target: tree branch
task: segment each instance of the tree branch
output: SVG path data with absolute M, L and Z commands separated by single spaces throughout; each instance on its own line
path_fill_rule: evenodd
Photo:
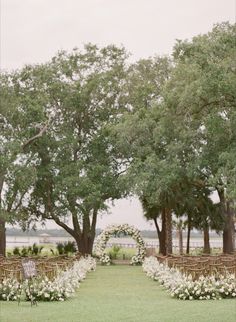
M 158 236 L 161 232 L 159 226 L 157 222 L 157 219 L 155 218 L 153 218 L 157 232 L 158 232 Z
M 1 201 L 1 195 L 3 187 L 4 180 L 4 176 L 2 173 L 0 176 L 0 203 Z
M 72 220 L 74 228 L 75 231 L 78 232 L 79 235 L 81 235 L 81 230 L 78 219 L 77 215 L 74 211 L 70 213 L 72 213 Z
M 89 212 L 88 214 L 84 214 L 83 219 L 83 233 L 85 233 L 85 232 L 90 230 L 90 223 Z
M 49 118 L 45 125 L 43 127 L 39 132 L 39 133 L 27 140 L 23 145 L 23 149 L 24 149 L 33 142 L 37 139 L 43 136 L 43 135 L 47 130 L 50 123 L 50 118 Z
M 15 211 L 19 208 L 22 203 L 23 198 L 27 192 L 27 190 L 23 193 L 22 193 L 20 198 L 18 202 L 14 208 L 13 211 Z
M 92 232 L 95 231 L 96 227 L 97 217 L 98 212 L 97 209 L 94 209 L 93 212 L 92 222 L 91 229 Z
M 57 224 L 64 229 L 72 236 L 75 238 L 77 237 L 76 234 L 76 232 L 63 222 L 55 215 L 52 213 L 50 213 L 50 216 L 47 216 L 45 213 L 43 216 L 45 219 L 54 220 L 56 223 Z
M 15 199 L 17 195 L 17 191 L 18 190 L 14 191 L 13 195 L 8 204 L 7 209 L 8 214 L 12 209 L 13 204 Z

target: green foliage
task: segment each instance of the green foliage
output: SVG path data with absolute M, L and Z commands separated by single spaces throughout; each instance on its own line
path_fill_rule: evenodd
M 61 243 L 57 243 L 56 247 L 59 254 L 60 255 L 64 254 L 64 247 L 63 243 L 59 242 Z
M 64 253 L 66 254 L 71 253 L 75 253 L 77 252 L 77 248 L 76 247 L 75 242 L 71 241 L 68 241 L 64 243 Z
M 41 246 L 40 246 L 35 243 L 31 246 L 27 246 L 29 247 L 24 246 L 21 248 L 17 247 L 17 246 L 13 248 L 12 254 L 14 255 L 26 257 L 27 256 L 37 256 L 41 254 L 42 250 L 45 247 Z
M 119 251 L 117 252 L 116 257 L 115 259 L 122 260 L 131 260 L 134 255 L 135 257 L 136 251 L 137 253 L 136 248 L 124 248 L 120 247 Z M 113 253 L 112 248 L 108 248 L 107 247 L 106 252 L 110 257 L 112 260 L 112 257 L 111 257 Z
M 38 246 L 38 245 L 34 243 L 32 247 L 32 255 L 36 255 L 36 256 L 40 254 L 41 253 L 43 248 L 45 247 L 42 246 Z
M 59 242 L 56 245 L 57 250 L 60 256 L 61 255 L 65 255 L 63 254 L 68 255 L 70 253 L 75 253 L 77 252 L 77 248 L 76 247 L 75 242 L 71 241 L 68 241 L 63 243 Z
M 26 247 L 24 245 L 21 250 L 21 255 L 22 257 L 26 257 L 29 253 L 30 250 Z
M 155 92 L 152 73 L 146 73 L 144 68 L 139 68 L 136 74 L 138 79 L 146 78 L 150 83 L 148 95 L 143 93 L 140 86 L 136 86 L 137 80 L 133 83 L 133 91 L 131 97 L 136 97 L 133 101 L 132 113 L 127 114 L 116 127 L 117 143 L 124 156 L 131 164 L 128 173 L 133 192 L 139 196 L 144 206 L 146 217 L 152 219 L 157 218 L 165 208 L 170 209 L 178 216 L 187 214 L 191 224 L 198 228 L 209 226 L 218 230 L 223 229 L 225 220 L 222 204 L 214 206 L 210 198 L 212 191 L 216 190 L 225 194 L 225 199 L 234 198 L 235 184 L 235 144 L 236 140 L 235 113 L 236 98 L 235 49 L 235 25 L 224 23 L 215 26 L 210 33 L 195 37 L 190 41 L 178 41 L 173 51 L 174 66 L 168 69 L 164 68 L 166 77 L 161 87 L 157 86 L 159 93 Z M 152 100 L 147 99 L 146 104 L 142 102 L 144 96 L 157 98 Z
M 38 220 L 51 219 L 64 229 L 77 240 L 81 237 L 83 229 L 86 238 L 95 237 L 95 226 L 91 224 L 96 222 L 96 217 L 99 211 L 107 210 L 107 200 L 113 200 L 121 197 L 126 194 L 122 171 L 123 160 L 117 158 L 112 148 L 112 143 L 109 137 L 109 126 L 118 122 L 120 116 L 125 110 L 125 104 L 122 100 L 124 93 L 123 87 L 126 67 L 125 62 L 127 55 L 124 49 L 113 46 L 109 46 L 102 48 L 89 44 L 82 51 L 76 50 L 70 53 L 61 52 L 53 58 L 49 63 L 35 66 L 27 66 L 12 76 L 13 88 L 17 93 L 17 97 L 23 114 L 27 116 L 27 126 L 24 153 L 32 158 L 34 165 L 35 176 L 28 204 L 22 209 L 22 213 L 28 218 L 36 219 L 31 214 L 35 214 Z M 72 217 L 73 229 L 65 224 L 65 217 Z M 83 246 L 81 238 L 79 245 Z
M 226 154 L 228 160 L 235 157 L 235 151 L 234 147 L 235 137 L 235 90 L 236 86 L 235 65 L 235 25 L 225 24 L 219 24 L 214 27 L 212 31 L 206 35 L 196 37 L 190 42 L 180 41 L 176 46 L 174 52 L 176 67 L 170 81 L 166 87 L 166 92 L 165 96 L 171 113 L 174 113 L 175 118 L 174 127 L 178 128 L 182 140 L 183 136 L 188 137 L 189 145 L 193 146 L 196 157 L 189 170 L 194 171 L 198 169 L 206 176 L 208 184 L 219 189 L 226 188 L 226 194 L 231 194 L 235 179 L 234 173 L 235 166 L 224 158 Z
M 166 87 L 164 96 L 167 108 L 167 117 L 170 113 L 174 118 L 172 124 L 177 131 L 180 142 L 186 142 L 187 146 L 192 147 L 192 162 L 186 166 L 186 173 L 200 177 L 206 187 L 217 191 L 220 201 L 220 211 L 216 208 L 214 212 L 213 225 L 223 228 L 223 252 L 232 252 L 234 248 L 233 241 L 234 228 L 233 223 L 235 193 L 235 161 L 235 144 L 236 140 L 235 121 L 236 92 L 235 38 L 236 26 L 228 23 L 223 23 L 215 26 L 210 33 L 196 37 L 190 42 L 180 42 L 176 45 L 174 53 L 176 67 Z M 202 216 L 198 216 L 198 222 L 202 222 Z
M 121 249 L 122 248 L 116 245 L 114 245 L 110 251 L 109 250 L 108 254 L 111 260 L 116 259 L 117 259 L 118 253 L 119 253 Z
M 20 255 L 20 251 L 19 247 L 14 247 L 13 251 L 13 255 L 19 256 Z

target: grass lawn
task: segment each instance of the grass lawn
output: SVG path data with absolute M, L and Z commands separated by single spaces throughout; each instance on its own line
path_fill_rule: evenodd
M 184 301 L 173 299 L 155 282 L 147 278 L 140 267 L 134 267 L 122 265 L 104 267 L 98 266 L 96 272 L 89 273 L 86 280 L 82 283 L 75 297 L 59 304 L 58 302 L 46 303 L 40 302 L 37 307 L 31 307 L 29 302 L 21 302 L 19 307 L 16 302 L 0 302 L 0 322 L 48 322 L 123 322 L 197 322 L 236 322 L 236 300 L 206 301 Z

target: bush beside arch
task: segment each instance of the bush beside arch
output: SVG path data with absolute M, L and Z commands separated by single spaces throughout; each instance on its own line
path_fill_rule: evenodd
M 98 257 L 102 264 L 104 264 L 109 265 L 111 261 L 110 256 L 105 253 L 105 249 L 108 241 L 114 234 L 116 236 L 122 234 L 127 235 L 134 239 L 136 241 L 137 247 L 137 254 L 132 257 L 131 262 L 132 265 L 142 264 L 142 263 L 144 259 L 146 250 L 145 245 L 145 243 L 141 235 L 139 230 L 134 227 L 127 224 L 122 224 L 120 225 L 112 225 L 107 227 L 97 238 L 95 242 L 95 255 L 98 256 Z

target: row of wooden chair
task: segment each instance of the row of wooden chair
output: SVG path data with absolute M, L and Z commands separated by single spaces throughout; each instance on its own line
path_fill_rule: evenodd
M 198 279 L 200 275 L 207 276 L 215 275 L 216 276 L 225 275 L 228 273 L 236 275 L 236 256 L 232 255 L 227 256 L 222 256 L 165 256 L 156 256 L 159 262 L 167 264 L 170 268 L 173 267 L 179 270 L 183 273 L 187 275 L 192 275 L 193 279 Z
M 80 255 L 72 257 L 61 256 L 46 258 L 39 257 L 35 258 L 26 258 L 17 257 L 11 258 L 1 258 L 0 263 L 0 280 L 1 282 L 3 279 L 12 278 L 16 279 L 21 282 L 24 278 L 22 263 L 24 261 L 32 261 L 35 265 L 37 276 L 45 276 L 52 279 L 57 275 L 59 271 L 63 271 L 69 268 L 73 265 L 74 261 L 79 259 Z

